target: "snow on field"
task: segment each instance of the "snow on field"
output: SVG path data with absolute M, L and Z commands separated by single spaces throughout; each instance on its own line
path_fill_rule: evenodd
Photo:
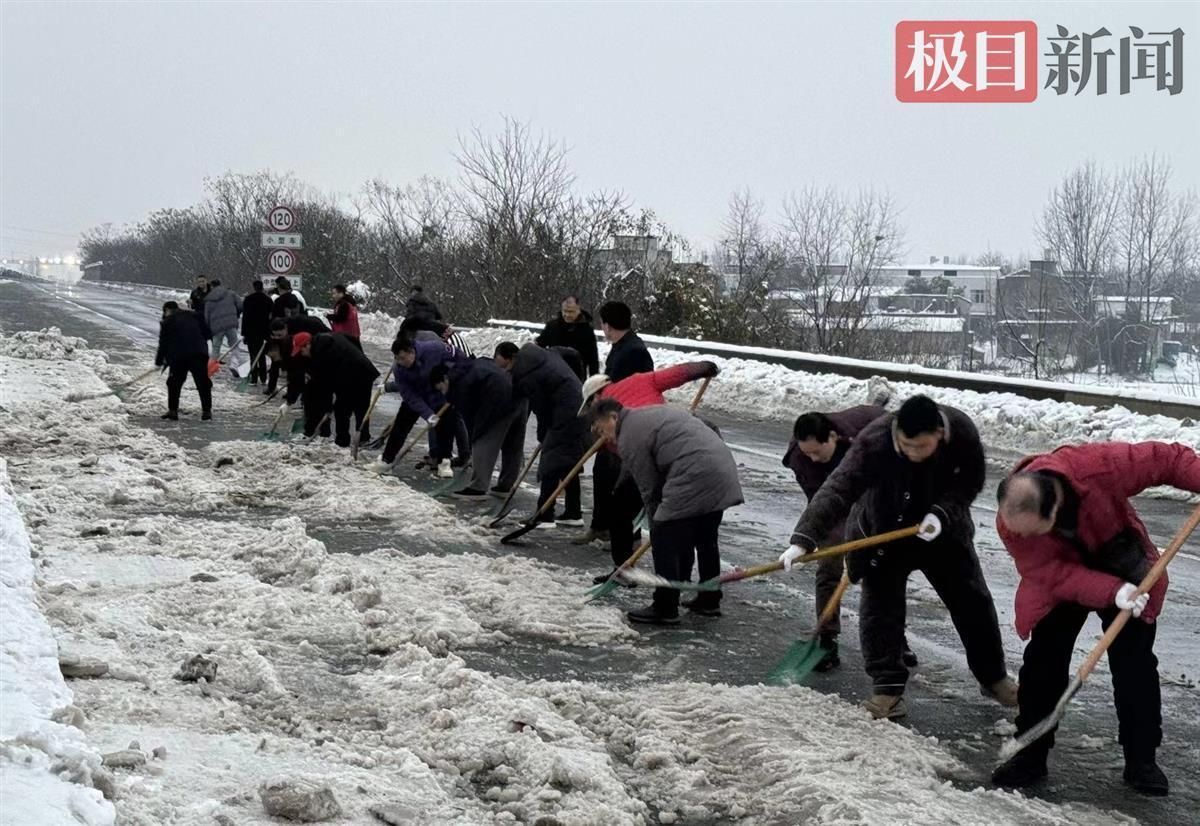
M 72 344 L 73 362 L 35 357 L 54 348 L 54 334 L 44 334 L 39 347 L 0 357 L 0 374 L 22 388 L 7 398 L 0 453 L 10 459 L 16 498 L 38 549 L 38 596 L 63 650 L 107 664 L 103 676 L 71 683 L 91 749 L 134 755 L 132 768 L 116 769 L 113 787 L 123 824 L 273 824 L 259 799 L 259 784 L 281 778 L 327 785 L 350 824 L 374 823 L 371 812 L 412 823 L 648 824 L 657 822 L 1098 824 L 1130 821 L 1086 806 L 1059 806 L 973 786 L 965 768 L 942 745 L 809 689 L 670 683 L 620 690 L 585 682 L 522 681 L 469 668 L 461 655 L 473 649 L 500 651 L 513 640 L 545 645 L 632 646 L 639 640 L 614 607 L 582 605 L 577 572 L 502 552 L 476 528 L 395 479 L 371 476 L 326 447 L 229 443 L 189 452 L 139 426 L 115 399 L 79 407 L 69 425 L 58 415 L 67 390 L 100 385 L 92 370 L 106 363 Z M 394 546 L 359 555 L 332 554 L 308 533 L 307 521 L 340 515 L 348 527 L 358 520 L 387 520 Z M 174 679 L 184 659 L 200 654 L 217 664 L 212 683 Z M 36 685 L 37 669 L 22 662 L 18 685 Z M 21 823 L 61 823 L 41 809 Z M 431 541 L 454 554 L 419 553 Z M 19 349 L 0 338 L 0 353 Z
M 982 393 L 896 382 L 890 407 L 895 408 L 903 399 L 921 392 L 965 412 L 973 418 L 987 446 L 1011 451 L 1028 452 L 1048 450 L 1065 443 L 1108 440 L 1164 440 L 1200 445 L 1200 422 L 1187 423 L 1170 417 L 1140 415 L 1119 407 L 1104 409 L 1049 400 L 1035 400 L 1008 393 Z M 768 363 L 737 358 L 724 358 L 652 347 L 656 366 L 662 367 L 693 360 L 715 361 L 722 371 L 703 397 L 705 407 L 743 418 L 790 421 L 807 410 L 830 411 L 868 402 L 868 381 L 827 373 L 810 373 Z M 481 328 L 464 335 L 477 352 L 490 353 L 498 341 L 510 340 L 519 344 L 533 338 L 532 332 L 509 328 Z M 684 388 L 671 394 L 674 401 L 688 402 L 694 390 Z M 609 349 L 602 343 L 600 349 L 602 360 Z

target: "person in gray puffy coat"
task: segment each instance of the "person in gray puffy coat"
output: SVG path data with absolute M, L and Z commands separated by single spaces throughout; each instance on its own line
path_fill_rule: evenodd
M 602 398 L 591 409 L 592 432 L 615 443 L 623 464 L 617 485 L 629 477 L 635 482 L 651 518 L 651 538 L 655 573 L 668 580 L 689 580 L 695 557 L 701 582 L 721 574 L 718 535 L 724 511 L 744 502 L 735 460 L 717 432 L 687 410 L 663 405 L 629 409 L 613 398 Z M 657 587 L 650 607 L 627 613 L 630 621 L 657 624 L 678 623 L 679 590 Z M 693 601 L 685 604 L 692 612 L 707 616 L 720 616 L 721 592 L 703 592 Z
M 224 350 L 232 350 L 239 340 L 239 320 L 243 307 L 242 298 L 226 287 L 218 280 L 213 280 L 203 303 L 205 321 L 211 333 L 212 357 L 218 357 Z M 234 360 L 230 353 L 230 365 Z

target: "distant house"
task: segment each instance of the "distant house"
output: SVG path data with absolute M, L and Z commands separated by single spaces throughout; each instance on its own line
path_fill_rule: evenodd
M 902 286 L 914 277 L 930 281 L 936 278 L 944 278 L 961 291 L 962 296 L 970 302 L 970 315 L 985 317 L 993 314 L 998 281 L 1001 276 L 999 266 L 954 265 L 950 263 L 948 258 L 943 258 L 940 263 L 936 257 L 931 257 L 928 264 L 901 264 L 879 267 L 877 284 Z
M 1095 317 L 1093 294 L 1097 280 L 1093 274 L 1063 271 L 1056 260 L 1048 255 L 1040 259 L 1031 260 L 1028 267 L 1000 277 L 997 281 L 996 332 L 999 351 L 1003 355 L 1024 357 L 1034 353 L 1061 362 L 1071 358 L 1092 364 L 1097 356 L 1095 341 L 1091 334 Z

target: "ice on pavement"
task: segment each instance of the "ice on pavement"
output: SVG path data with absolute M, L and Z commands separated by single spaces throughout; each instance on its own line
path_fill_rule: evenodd
M 61 649 L 107 662 L 112 678 L 73 681 L 74 703 L 87 715 L 81 753 L 167 748 L 140 768 L 115 770 L 116 809 L 125 824 L 210 824 L 221 814 L 240 824 L 271 824 L 256 795 L 260 782 L 280 775 L 317 778 L 331 787 L 349 823 L 373 823 L 372 809 L 407 813 L 418 823 L 471 823 L 647 824 L 652 822 L 1097 824 L 1131 821 L 1084 805 L 1056 805 L 978 787 L 945 746 L 893 724 L 871 721 L 860 708 L 810 690 L 677 682 L 620 689 L 585 682 L 534 681 L 498 676 L 467 666 L 460 654 L 524 640 L 547 646 L 626 646 L 638 639 L 614 607 L 582 604 L 578 571 L 511 555 L 453 512 L 395 479 L 375 477 L 325 447 L 223 442 L 195 452 L 180 448 L 138 425 L 115 398 L 62 410 L 67 391 L 102 387 L 94 371 L 113 371 L 100 355 L 46 332 L 34 348 L 0 338 L 5 414 L 0 453 L 10 461 L 15 496 L 39 556 L 4 561 L 4 576 L 36 564 L 36 594 Z M 312 520 L 386 523 L 393 545 L 360 555 L 332 554 L 308 530 Z M 196 653 L 218 662 L 212 685 L 173 680 L 181 661 Z M 32 661 L 14 664 L 12 679 L 31 686 L 51 676 Z M 49 761 L 26 768 L 41 783 L 59 782 Z M 455 553 L 424 553 L 431 542 Z M 60 681 L 52 703 L 68 700 Z M 40 814 L 28 824 L 63 822 Z

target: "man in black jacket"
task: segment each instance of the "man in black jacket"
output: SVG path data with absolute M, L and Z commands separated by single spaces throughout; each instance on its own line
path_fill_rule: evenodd
M 209 353 L 208 349 L 209 331 L 202 318 L 193 311 L 181 310 L 176 302 L 168 301 L 163 306 L 163 315 L 155 364 L 169 369 L 167 381 L 168 401 L 168 412 L 161 417 L 168 420 L 178 420 L 179 405 L 182 386 L 190 372 L 202 403 L 202 420 L 210 420 L 212 416 L 212 384 L 208 374 Z
M 301 332 L 292 338 L 292 358 L 302 360 L 311 385 L 305 405 L 305 435 L 310 437 L 316 433 L 318 422 L 332 409 L 335 426 L 335 444 L 340 447 L 349 447 L 351 443 L 350 419 L 352 415 L 357 429 L 363 427 L 371 398 L 373 384 L 380 374 L 371 360 L 343 334 L 331 333 L 317 335 Z
M 536 339 L 536 343 L 547 348 L 558 346 L 571 348 L 575 350 L 582 362 L 586 372 L 582 379 L 599 373 L 598 351 L 591 315 L 581 308 L 577 296 L 569 295 L 562 300 L 560 315 L 549 321 Z
M 201 274 L 196 277 L 195 282 L 195 287 L 191 292 L 189 298 L 189 304 L 191 311 L 196 313 L 200 319 L 204 319 L 204 302 L 209 291 L 209 287 L 206 275 Z
M 496 495 L 508 493 L 516 482 L 521 466 L 528 409 L 526 402 L 515 400 L 510 375 L 492 358 L 473 358 L 452 365 L 444 363 L 433 366 L 429 382 L 451 403 L 451 408 L 461 416 L 470 437 L 469 453 L 474 471 L 467 487 L 453 494 L 457 498 L 480 501 L 488 495 L 490 482 L 497 458 L 502 459 L 498 483 L 492 490 Z
M 600 308 L 601 328 L 606 339 L 612 345 L 606 360 L 604 372 L 614 384 L 636 373 L 650 372 L 654 371 L 654 362 L 643 341 L 632 329 L 632 314 L 628 305 L 615 301 L 606 303 Z
M 582 386 L 578 377 L 559 354 L 530 342 L 522 346 L 511 361 L 505 360 L 511 373 L 514 392 L 517 398 L 528 400 L 530 411 L 537 419 L 537 437 L 542 446 L 538 471 L 540 485 L 539 508 L 544 504 L 585 451 L 586 425 L 580 415 L 582 403 Z M 583 526 L 579 479 L 577 475 L 566 488 L 564 511 L 556 520 L 551 506 L 539 520 L 542 527 L 554 527 L 556 523 L 566 526 Z
M 271 314 L 273 302 L 265 292 L 262 281 L 255 279 L 252 285 L 253 291 L 244 297 L 241 324 L 241 333 L 251 359 L 255 359 L 250 366 L 250 384 L 257 385 L 260 379 L 265 384 L 267 380 L 266 353 L 263 349 L 270 335 Z
M 818 548 L 841 521 L 846 523 L 847 539 L 868 536 L 919 523 L 920 535 L 849 555 L 847 566 L 851 581 L 862 581 L 859 627 L 865 670 L 874 682 L 874 694 L 864 705 L 877 718 L 898 718 L 908 713 L 902 695 L 909 675 L 903 659 L 907 580 L 912 571 L 920 569 L 946 606 L 966 651 L 968 665 L 984 694 L 1009 707 L 1017 703 L 1016 685 L 1007 672 L 995 608 L 973 545 L 974 527 L 970 507 L 985 482 L 985 458 L 978 432 L 969 417 L 952 407 L 940 406 L 924 395 L 908 399 L 896 413 L 878 418 L 859 433 L 845 457 L 811 500 L 794 529 L 790 548 L 779 558 L 788 570 L 797 558 Z
M 436 304 L 425 295 L 422 285 L 413 284 L 410 288 L 410 296 L 406 302 L 405 319 L 416 319 L 424 321 L 442 321 L 442 315 Z
M 304 304 L 292 289 L 291 282 L 286 278 L 280 275 L 275 282 L 279 295 L 273 300 L 272 317 L 278 319 L 288 319 L 306 315 L 307 311 Z

